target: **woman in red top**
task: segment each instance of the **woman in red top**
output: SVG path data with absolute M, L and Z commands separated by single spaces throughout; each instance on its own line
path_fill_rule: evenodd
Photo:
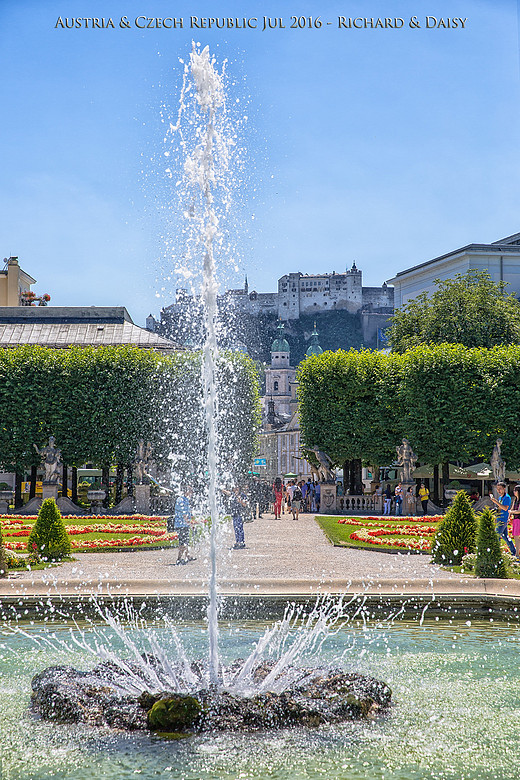
M 274 505 L 274 509 L 275 519 L 280 519 L 281 517 L 282 502 L 283 496 L 283 484 L 281 478 L 277 477 L 274 482 L 273 487 L 275 498 Z

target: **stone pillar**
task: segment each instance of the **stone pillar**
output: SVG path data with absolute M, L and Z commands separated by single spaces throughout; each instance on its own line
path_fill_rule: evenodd
M 48 498 L 54 498 L 56 501 L 58 497 L 58 491 L 59 487 L 57 483 L 50 483 L 42 482 L 42 499 L 44 500 Z
M 13 491 L 8 491 L 2 490 L 0 493 L 0 515 L 8 514 L 9 508 L 10 503 L 13 498 Z
M 138 514 L 150 515 L 150 484 L 134 485 L 134 492 L 136 511 Z
M 321 495 L 320 500 L 320 513 L 327 514 L 335 514 L 337 510 L 336 505 L 336 484 L 330 483 L 320 483 L 320 490 Z

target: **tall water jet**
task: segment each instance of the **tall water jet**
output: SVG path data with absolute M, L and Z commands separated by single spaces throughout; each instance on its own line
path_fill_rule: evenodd
M 217 540 L 219 511 L 218 504 L 219 479 L 217 458 L 218 440 L 217 362 L 218 358 L 217 331 L 217 291 L 215 248 L 221 242 L 219 203 L 229 207 L 229 193 L 227 179 L 232 141 L 231 136 L 225 125 L 226 109 L 225 93 L 222 75 L 218 73 L 207 46 L 200 52 L 194 42 L 189 63 L 185 65 L 184 78 L 178 120 L 172 131 L 182 133 L 182 116 L 191 91 L 196 117 L 195 132 L 196 138 L 194 148 L 190 149 L 181 134 L 181 146 L 185 152 L 184 175 L 186 190 L 191 193 L 191 201 L 184 213 L 192 226 L 189 244 L 193 253 L 199 246 L 203 255 L 202 298 L 204 317 L 203 325 L 205 337 L 202 353 L 202 382 L 205 424 L 207 434 L 208 498 L 211 523 L 210 552 L 209 601 L 208 611 L 210 683 L 217 687 L 219 676 L 217 581 Z

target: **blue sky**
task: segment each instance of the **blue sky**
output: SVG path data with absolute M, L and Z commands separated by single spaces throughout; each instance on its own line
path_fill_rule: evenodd
M 2 54 L 0 149 L 0 258 L 18 254 L 22 267 L 37 279 L 36 292 L 49 292 L 55 305 L 126 305 L 136 323 L 174 299 L 175 279 L 169 278 L 166 233 L 170 195 L 164 177 L 161 105 L 176 107 L 183 69 L 178 58 L 187 58 L 193 39 L 211 47 L 219 62 L 227 58 L 229 80 L 238 115 L 248 115 L 240 140 L 248 177 L 238 196 L 240 224 L 235 241 L 239 251 L 240 271 L 231 286 L 248 274 L 250 289 L 273 290 L 281 273 L 341 271 L 355 260 L 363 272 L 364 284 L 379 285 L 398 271 L 471 242 L 491 242 L 520 230 L 520 151 L 518 10 L 516 0 L 378 0 L 343 0 L 339 2 L 185 2 L 181 0 L 0 0 L 0 42 Z M 264 16 L 283 18 L 283 30 L 190 30 L 189 17 L 258 17 L 260 27 Z M 404 18 L 403 29 L 338 29 L 338 16 Z M 117 29 L 63 29 L 54 27 L 58 18 L 112 17 Z M 136 29 L 135 17 L 184 18 L 184 29 Z M 425 16 L 467 18 L 465 29 L 425 28 Z M 293 13 L 323 20 L 321 29 L 290 29 Z M 118 27 L 122 15 L 130 19 L 131 29 Z M 414 14 L 422 26 L 413 30 L 408 23 Z

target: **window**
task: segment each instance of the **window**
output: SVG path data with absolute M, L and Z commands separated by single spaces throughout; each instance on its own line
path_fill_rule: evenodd
M 274 391 L 278 391 L 279 387 L 279 385 L 278 381 L 274 381 Z

